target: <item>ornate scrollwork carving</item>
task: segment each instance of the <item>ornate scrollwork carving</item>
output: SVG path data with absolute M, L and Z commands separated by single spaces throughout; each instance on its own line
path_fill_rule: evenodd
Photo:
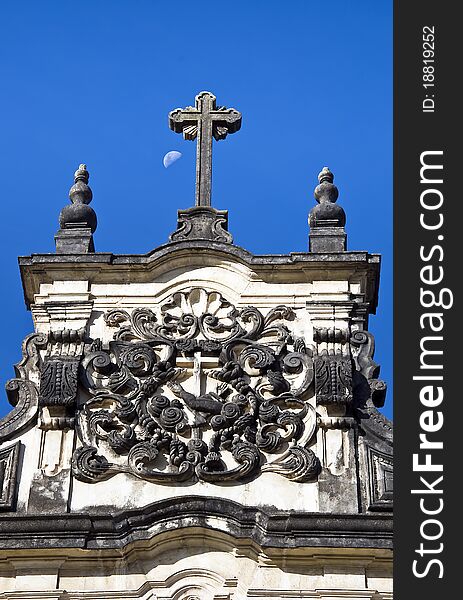
M 107 478 L 110 472 L 110 465 L 104 457 L 98 454 L 97 448 L 89 446 L 84 446 L 79 448 L 74 452 L 72 460 L 72 466 L 73 472 L 78 472 L 80 480 L 87 483 L 93 483 L 101 480 Z
M 293 481 L 301 482 L 313 479 L 320 473 L 321 467 L 320 462 L 312 450 L 298 446 L 293 446 L 287 450 L 287 452 L 272 463 L 263 466 L 262 470 L 268 472 L 273 472 L 281 474 Z
M 10 404 L 14 407 L 12 411 L 0 420 L 0 442 L 10 439 L 14 434 L 20 431 L 37 418 L 38 408 L 38 396 L 37 383 L 41 364 L 40 349 L 45 348 L 47 343 L 47 335 L 39 333 L 35 333 L 26 337 L 22 345 L 22 358 L 15 366 L 16 378 L 7 381 L 5 388 Z
M 387 384 L 379 378 L 380 372 L 380 366 L 373 360 L 375 347 L 374 335 L 367 331 L 355 331 L 349 340 L 354 351 L 353 353 L 356 370 L 354 380 L 354 390 L 355 410 L 362 420 L 363 426 L 373 430 L 380 437 L 392 443 L 392 423 L 381 413 L 377 409 L 384 405 L 387 389 Z
M 375 349 L 375 343 L 373 335 L 367 331 L 354 331 L 350 337 L 351 346 L 358 349 L 358 351 L 354 356 L 355 363 L 358 371 L 362 373 L 368 380 L 378 378 L 380 370 L 380 366 L 373 360 Z
M 74 476 L 85 481 L 95 481 L 118 472 L 128 472 L 138 477 L 159 483 L 188 480 L 194 478 L 215 483 L 248 480 L 255 477 L 262 471 L 278 473 L 294 481 L 306 481 L 318 477 L 317 459 L 308 448 L 316 428 L 316 415 L 307 402 L 307 392 L 313 381 L 314 369 L 311 353 L 299 339 L 293 336 L 288 326 L 295 316 L 290 308 L 278 305 L 265 316 L 253 306 L 238 310 L 218 293 L 197 288 L 174 294 L 162 304 L 158 313 L 145 308 L 129 313 L 116 308 L 105 315 L 105 324 L 117 330 L 108 348 L 87 354 L 82 363 L 82 383 L 90 395 L 80 414 L 80 428 L 84 445 L 78 449 L 73 465 Z M 201 361 L 208 363 L 204 371 Z
M 185 210 L 178 210 L 177 230 L 170 235 L 170 241 L 174 242 L 195 239 L 205 239 L 218 242 L 227 243 L 233 243 L 233 238 L 231 234 L 228 230 L 228 211 L 224 210 L 217 210 L 211 207 L 200 206 L 196 206 Z

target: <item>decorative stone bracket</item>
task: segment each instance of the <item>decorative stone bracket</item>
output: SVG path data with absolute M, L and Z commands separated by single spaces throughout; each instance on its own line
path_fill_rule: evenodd
M 348 331 L 334 328 L 322 328 L 314 330 L 314 341 L 317 345 L 317 355 L 314 360 L 315 368 L 315 388 L 317 405 L 331 406 L 329 405 L 348 406 L 352 403 L 352 359 L 350 351 Z
M 0 420 L 0 443 L 11 438 L 19 433 L 37 418 L 38 406 L 38 385 L 41 362 L 40 349 L 46 347 L 48 338 L 46 334 L 35 333 L 26 337 L 22 345 L 22 360 L 15 365 L 16 378 L 7 381 L 5 387 L 10 404 L 14 407 L 12 411 Z
M 85 329 L 76 330 L 63 330 L 49 333 L 46 353 L 40 371 L 39 405 L 42 409 L 38 425 L 43 429 L 59 429 L 72 428 L 74 424 L 75 407 L 78 393 L 78 378 L 80 362 L 84 354 L 94 350 L 98 347 L 98 342 L 94 342 L 86 336 Z
M 78 377 L 79 365 L 83 355 L 98 346 L 98 342 L 93 342 L 87 338 L 83 329 L 78 331 L 68 330 L 54 331 L 47 334 L 41 333 L 34 333 L 26 337 L 22 346 L 22 360 L 15 365 L 16 378 L 9 380 L 5 387 L 10 403 L 14 408 L 10 413 L 0 420 L 0 442 L 10 439 L 39 418 L 39 426 L 44 429 L 58 429 L 72 427 L 74 422 L 75 405 L 78 389 Z

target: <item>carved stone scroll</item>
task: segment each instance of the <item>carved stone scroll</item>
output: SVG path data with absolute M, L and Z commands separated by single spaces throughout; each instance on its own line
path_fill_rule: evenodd
M 170 241 L 174 242 L 195 239 L 200 239 L 226 243 L 233 243 L 233 238 L 231 234 L 228 230 L 228 211 L 224 210 L 218 210 L 211 207 L 197 206 L 187 209 L 178 211 L 177 224 L 177 230 L 170 235 Z
M 14 407 L 12 411 L 0 420 L 0 442 L 7 440 L 21 431 L 37 418 L 38 408 L 38 392 L 36 383 L 39 376 L 39 369 L 41 364 L 40 349 L 45 347 L 47 342 L 47 335 L 34 333 L 25 338 L 22 345 L 22 360 L 15 365 L 16 378 L 7 381 L 5 387 L 10 404 Z
M 354 397 L 354 414 L 360 425 L 359 430 L 360 436 L 359 441 L 364 453 L 362 472 L 365 481 L 364 490 L 364 502 L 369 511 L 391 511 L 393 506 L 393 463 L 392 440 L 393 435 L 392 422 L 388 419 L 377 409 L 384 404 L 387 387 L 385 382 L 379 379 L 380 369 L 379 365 L 373 360 L 375 347 L 373 335 L 367 331 L 355 331 L 351 336 L 350 341 L 354 362 L 356 368 L 353 379 Z
M 142 307 L 129 312 L 116 308 L 105 315 L 106 324 L 115 329 L 114 340 L 105 348 L 86 353 L 82 363 L 81 383 L 91 396 L 78 415 L 83 445 L 74 452 L 73 469 L 75 477 L 87 482 L 98 481 L 119 472 L 126 472 L 155 483 L 167 483 L 197 479 L 214 483 L 250 480 L 263 472 L 278 473 L 296 482 L 316 479 L 320 467 L 318 459 L 309 447 L 316 429 L 316 414 L 306 399 L 315 374 L 311 352 L 291 331 L 292 309 L 279 305 L 265 315 L 253 306 L 238 310 L 218 293 L 197 288 L 185 291 L 175 293 L 162 304 L 158 313 Z

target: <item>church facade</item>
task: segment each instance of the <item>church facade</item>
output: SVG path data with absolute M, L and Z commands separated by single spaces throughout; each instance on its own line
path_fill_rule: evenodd
M 62 209 L 55 253 L 19 258 L 26 303 L 32 313 L 35 329 L 23 342 L 22 359 L 15 367 L 16 375 L 5 387 L 13 410 L 0 421 L 0 599 L 104 600 L 118 598 L 169 600 L 320 599 L 392 599 L 392 424 L 377 410 L 384 403 L 386 388 L 374 359 L 374 338 L 368 330 L 368 316 L 377 309 L 380 256 L 346 249 L 345 216 L 330 169 L 321 170 L 310 217 L 309 252 L 258 256 L 233 244 L 225 211 L 211 207 L 212 143 L 240 130 L 241 113 L 218 105 L 212 93 L 201 92 L 193 106 L 170 112 L 170 129 L 197 143 L 196 204 L 178 213 L 178 226 L 167 243 L 144 255 L 118 255 L 95 252 L 93 237 L 96 221 L 86 165 L 79 166 L 70 193 L 71 204 Z

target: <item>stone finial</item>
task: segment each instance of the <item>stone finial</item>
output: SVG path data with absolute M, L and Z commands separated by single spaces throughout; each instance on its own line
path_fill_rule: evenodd
M 338 189 L 334 183 L 334 176 L 328 167 L 324 167 L 318 176 L 319 184 L 314 191 L 314 196 L 318 204 L 310 210 L 308 222 L 310 227 L 309 244 L 309 251 L 314 252 L 338 252 L 346 250 L 346 234 L 344 228 L 346 217 L 343 208 L 336 203 L 339 194 Z
M 334 177 L 333 173 L 330 170 L 326 165 L 318 175 L 319 184 L 325 181 L 327 181 L 333 184 Z
M 96 215 L 93 209 L 87 205 L 92 201 L 93 195 L 91 189 L 88 185 L 89 175 L 85 164 L 81 164 L 74 175 L 74 185 L 70 188 L 69 195 L 72 204 L 63 208 L 60 214 L 60 225 L 62 229 L 73 228 L 81 229 L 82 228 L 90 228 L 92 233 L 96 230 L 97 222 Z
M 94 252 L 93 234 L 97 226 L 97 218 L 95 212 L 89 205 L 93 196 L 91 188 L 88 186 L 89 174 L 85 164 L 80 164 L 74 175 L 74 185 L 70 188 L 69 195 L 71 204 L 64 207 L 61 211 L 59 219 L 60 229 L 55 237 L 57 253 L 79 254 L 84 253 Z
M 91 201 L 93 196 L 92 191 L 88 185 L 89 175 L 85 164 L 80 164 L 78 169 L 74 174 L 74 183 L 69 192 L 69 198 L 73 204 L 89 204 Z

